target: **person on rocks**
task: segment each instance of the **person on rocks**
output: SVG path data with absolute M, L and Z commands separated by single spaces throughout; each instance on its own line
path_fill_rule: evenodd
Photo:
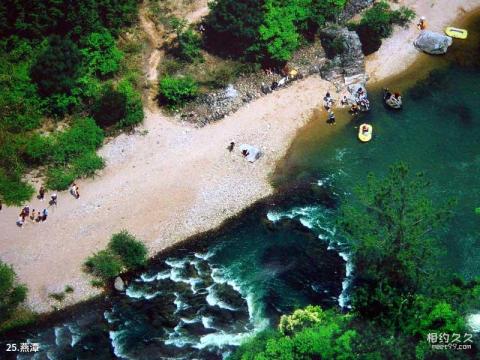
M 333 104 L 333 99 L 331 97 L 330 92 L 327 92 L 324 98 L 323 97 L 324 103 L 324 108 L 328 111 L 330 110 Z
M 351 114 L 352 112 L 352 115 L 357 115 L 359 112 L 359 106 L 355 103 L 353 104 L 352 105 L 350 109 Z

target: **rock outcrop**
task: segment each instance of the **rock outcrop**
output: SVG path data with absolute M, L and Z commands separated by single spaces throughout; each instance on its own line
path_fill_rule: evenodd
M 418 49 L 425 52 L 429 54 L 435 55 L 444 54 L 447 52 L 448 48 L 452 43 L 452 38 L 448 36 L 442 34 L 424 30 L 422 31 L 414 42 L 414 46 Z
M 332 27 L 323 30 L 319 33 L 327 54 L 330 59 L 324 66 L 321 71 L 322 77 L 329 81 L 338 82 L 348 85 L 356 83 L 365 84 L 367 80 L 365 69 L 365 61 L 360 40 L 356 32 L 343 28 Z

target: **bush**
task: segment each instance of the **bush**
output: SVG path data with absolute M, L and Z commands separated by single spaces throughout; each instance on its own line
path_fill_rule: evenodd
M 380 1 L 372 6 L 371 8 L 365 11 L 361 20 L 360 24 L 366 26 L 372 30 L 378 35 L 383 38 L 390 36 L 393 30 L 392 23 L 392 13 L 389 4 L 384 1 Z
M 51 168 L 47 171 L 46 180 L 46 188 L 54 190 L 65 190 L 69 188 L 70 184 L 72 184 L 76 177 L 76 175 L 71 168 L 59 168 Z
M 185 61 L 190 62 L 194 62 L 203 60 L 203 58 L 200 50 L 201 48 L 201 39 L 199 35 L 191 29 L 188 29 L 179 33 L 177 38 L 178 48 L 178 54 L 179 58 Z
M 136 91 L 130 80 L 124 79 L 119 83 L 116 90 L 126 97 L 126 114 L 123 119 L 121 119 L 117 125 L 120 128 L 131 128 L 136 125 L 142 122 L 144 117 L 143 105 L 142 104 L 141 97 L 138 91 Z
M 36 133 L 29 137 L 24 140 L 23 154 L 24 159 L 28 164 L 41 165 L 47 163 L 50 157 L 50 154 L 52 150 L 52 142 L 51 138 L 47 136 L 43 136 Z
M 120 92 L 116 91 L 112 88 L 109 88 L 96 102 L 93 107 L 92 111 L 92 115 L 98 125 L 102 127 L 106 127 L 111 126 L 118 123 L 126 116 L 127 112 L 127 99 L 126 95 Z
M 403 6 L 398 10 L 396 10 L 392 12 L 391 19 L 394 24 L 399 24 L 397 25 L 403 26 L 407 24 L 413 20 L 416 15 L 415 11 L 407 7 Z
M 104 77 L 117 72 L 120 66 L 120 62 L 123 58 L 123 54 L 116 46 L 115 40 L 107 29 L 103 29 L 103 31 L 90 33 L 84 40 L 81 52 L 85 60 L 85 70 L 87 73 L 94 74 Z
M 87 259 L 85 265 L 90 272 L 94 275 L 99 277 L 105 280 L 111 279 L 119 275 L 123 268 L 121 261 L 117 257 L 106 250 L 102 250 Z
M 16 279 L 16 275 L 12 267 L 0 261 L 0 323 L 10 318 L 13 313 L 17 308 L 26 298 L 28 289 L 25 286 L 17 283 Z
M 10 177 L 6 176 L 0 169 L 0 191 L 2 202 L 8 205 L 16 205 L 18 206 L 23 204 L 31 198 L 35 191 L 32 185 L 21 180 L 21 178 L 16 176 Z
M 113 235 L 109 243 L 109 248 L 112 252 L 120 257 L 123 263 L 127 269 L 135 269 L 142 266 L 146 265 L 148 252 L 146 247 L 141 241 L 137 240 L 134 236 L 124 230 L 119 233 Z
M 84 154 L 72 161 L 73 172 L 76 178 L 81 177 L 90 177 L 95 175 L 96 171 L 104 168 L 105 164 L 104 160 L 93 151 Z
M 72 126 L 67 130 L 57 135 L 55 145 L 52 152 L 53 161 L 58 164 L 66 164 L 73 159 L 89 151 L 97 149 L 102 143 L 104 138 L 103 131 L 98 127 L 93 119 L 89 118 L 77 119 Z
M 196 82 L 190 77 L 173 77 L 166 75 L 160 82 L 160 96 L 170 107 L 175 108 L 179 106 L 183 105 L 189 100 L 195 98 L 198 92 L 198 86 Z

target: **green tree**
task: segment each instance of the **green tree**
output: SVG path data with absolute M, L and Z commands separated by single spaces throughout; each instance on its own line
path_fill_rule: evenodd
M 16 275 L 12 267 L 0 261 L 0 323 L 8 319 L 19 305 L 26 299 L 27 291 L 26 286 L 17 283 Z
M 264 46 L 268 55 L 268 60 L 280 63 L 288 61 L 299 46 L 300 36 L 294 23 L 295 19 L 295 6 L 289 5 L 290 1 L 278 0 L 266 0 L 265 5 L 265 15 L 262 24 L 259 28 L 260 38 L 263 44 L 260 47 Z
M 331 21 L 335 19 L 338 14 L 343 10 L 347 1 L 345 0 L 312 0 L 311 11 L 312 16 L 311 17 L 312 21 L 319 27 L 324 26 L 327 21 Z
M 76 86 L 76 80 L 80 74 L 82 56 L 76 44 L 71 40 L 67 38 L 62 38 L 58 36 L 52 36 L 49 40 L 49 45 L 41 55 L 36 60 L 31 69 L 31 76 L 33 81 L 37 84 L 39 93 L 45 97 L 51 96 L 57 94 L 71 94 L 71 89 Z
M 120 260 L 117 256 L 106 250 L 101 250 L 87 259 L 85 263 L 86 268 L 94 275 L 99 277 L 104 280 L 108 280 L 113 278 L 120 274 L 123 269 L 123 266 Z
M 294 311 L 292 315 L 284 315 L 280 318 L 279 327 L 280 332 L 284 335 L 290 335 L 303 328 L 307 327 L 311 327 L 322 322 L 326 316 L 321 307 L 317 306 L 310 305 L 303 309 L 298 309 Z
M 146 264 L 147 260 L 148 251 L 145 245 L 140 241 L 136 239 L 133 235 L 129 233 L 125 230 L 120 232 L 113 235 L 109 243 L 109 248 L 114 254 L 118 255 L 123 263 L 127 269 L 135 269 L 143 266 Z
M 31 64 L 38 50 L 25 41 L 15 38 L 11 38 L 0 41 L 0 130 L 17 133 L 34 129 L 39 126 L 42 113 L 42 102 L 37 94 L 37 90 L 30 77 L 30 70 Z
M 114 39 L 110 33 L 105 29 L 100 32 L 94 32 L 90 34 L 84 39 L 82 49 L 80 50 L 84 58 L 85 63 L 84 65 L 86 73 L 98 75 L 104 77 L 116 73 L 120 66 L 120 62 L 123 58 L 123 54 L 117 47 Z
M 343 206 L 339 220 L 340 227 L 347 240 L 351 250 L 356 273 L 356 279 L 353 285 L 353 308 L 362 316 L 397 327 L 405 310 L 413 302 L 413 295 L 428 288 L 433 267 L 439 245 L 437 240 L 438 232 L 445 223 L 450 214 L 451 202 L 440 206 L 433 203 L 429 198 L 427 192 L 429 185 L 421 173 L 411 179 L 407 165 L 400 163 L 391 167 L 389 173 L 383 180 L 369 174 L 367 183 L 356 190 L 356 201 Z
M 111 126 L 119 122 L 126 116 L 127 112 L 127 99 L 126 95 L 113 89 L 114 88 L 108 88 L 103 94 L 96 102 L 93 107 L 92 114 L 97 124 L 102 127 L 106 127 Z
M 265 12 L 264 8 L 265 0 L 218 0 L 211 3 L 209 15 L 206 18 L 206 44 L 212 50 L 223 55 L 233 56 L 238 58 L 243 57 L 248 57 L 248 49 L 257 43 L 259 38 L 259 28 L 263 22 Z

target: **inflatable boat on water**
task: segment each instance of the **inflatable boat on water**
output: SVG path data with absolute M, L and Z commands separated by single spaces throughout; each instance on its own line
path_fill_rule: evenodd
M 466 29 L 462 29 L 453 27 L 447 27 L 445 30 L 446 35 L 447 35 L 453 38 L 462 39 L 466 39 L 468 36 L 468 32 Z
M 371 140 L 373 133 L 373 129 L 372 125 L 368 124 L 363 124 L 359 126 L 358 137 L 361 142 L 367 142 Z

